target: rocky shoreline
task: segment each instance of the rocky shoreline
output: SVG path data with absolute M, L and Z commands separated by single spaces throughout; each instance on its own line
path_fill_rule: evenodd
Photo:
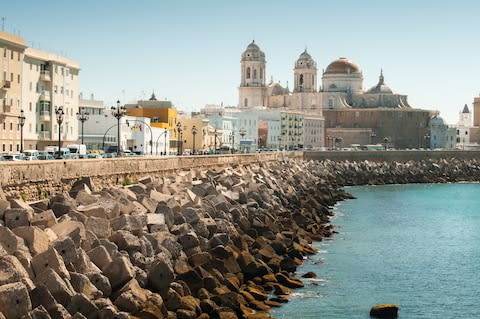
M 53 195 L 39 201 L 29 202 L 0 193 L 0 318 L 199 318 L 270 318 L 269 310 L 288 301 L 291 290 L 303 286 L 302 281 L 293 275 L 305 256 L 316 252 L 311 243 L 331 235 L 334 230 L 329 223 L 331 207 L 337 202 L 351 197 L 340 188 L 344 185 L 473 181 L 480 181 L 480 164 L 477 160 L 461 161 L 452 159 L 403 163 L 389 162 L 349 162 L 289 160 L 256 164 L 239 165 L 218 170 L 193 169 L 162 177 L 149 177 L 123 183 L 129 185 L 99 189 L 91 178 L 78 179 L 68 193 Z

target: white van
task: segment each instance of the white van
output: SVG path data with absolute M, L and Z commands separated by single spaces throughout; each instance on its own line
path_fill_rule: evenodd
M 39 155 L 39 151 L 37 150 L 24 150 L 23 153 L 26 157 L 37 157 Z
M 87 152 L 86 145 L 82 144 L 69 144 L 71 145 L 67 145 L 67 147 L 72 155 L 73 157 L 80 158 L 86 158 L 87 156 Z

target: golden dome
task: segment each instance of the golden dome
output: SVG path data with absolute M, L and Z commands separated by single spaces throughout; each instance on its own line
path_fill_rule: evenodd
M 360 73 L 361 71 L 359 66 L 355 63 L 347 58 L 342 57 L 330 63 L 327 67 L 324 73 L 325 74 L 343 74 Z

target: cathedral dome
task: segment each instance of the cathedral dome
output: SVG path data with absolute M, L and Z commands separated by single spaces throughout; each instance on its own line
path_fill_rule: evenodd
M 242 54 L 242 61 L 265 61 L 265 56 L 264 52 L 260 50 L 259 46 L 256 44 L 254 40 L 247 46 L 247 48 Z
M 305 50 L 301 55 L 300 55 L 295 64 L 295 68 L 316 68 L 316 63 L 306 49 Z
M 277 82 L 278 83 L 274 83 L 270 84 L 269 88 L 271 92 L 270 95 L 272 96 L 288 94 L 288 89 L 281 86 L 281 84 Z
M 369 89 L 366 93 L 381 94 L 379 93 L 388 94 L 393 94 L 393 90 L 388 86 L 386 85 L 384 81 L 383 70 L 381 70 L 381 75 L 380 73 L 379 81 L 376 85 Z
M 360 73 L 361 71 L 359 66 L 355 63 L 350 60 L 346 58 L 342 57 L 330 63 L 327 67 L 324 73 L 325 74 L 343 74 Z

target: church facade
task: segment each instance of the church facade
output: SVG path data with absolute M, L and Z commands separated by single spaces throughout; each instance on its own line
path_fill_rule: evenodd
M 324 138 L 342 141 L 342 147 L 351 144 L 371 144 L 387 141 L 392 147 L 403 148 L 416 148 L 425 147 L 429 142 L 428 122 L 438 112 L 413 108 L 409 105 L 406 95 L 396 93 L 386 84 L 382 71 L 376 85 L 365 91 L 363 87 L 363 75 L 361 69 L 355 62 L 343 57 L 334 60 L 322 71 L 321 84 L 319 86 L 317 63 L 307 51 L 302 52 L 295 62 L 293 78 L 293 90 L 278 83 L 271 81 L 267 85 L 266 78 L 266 61 L 265 54 L 253 40 L 242 54 L 241 59 L 241 79 L 239 89 L 239 99 L 238 108 L 245 109 L 261 106 L 272 109 L 280 109 L 299 110 L 325 117 L 325 127 Z

